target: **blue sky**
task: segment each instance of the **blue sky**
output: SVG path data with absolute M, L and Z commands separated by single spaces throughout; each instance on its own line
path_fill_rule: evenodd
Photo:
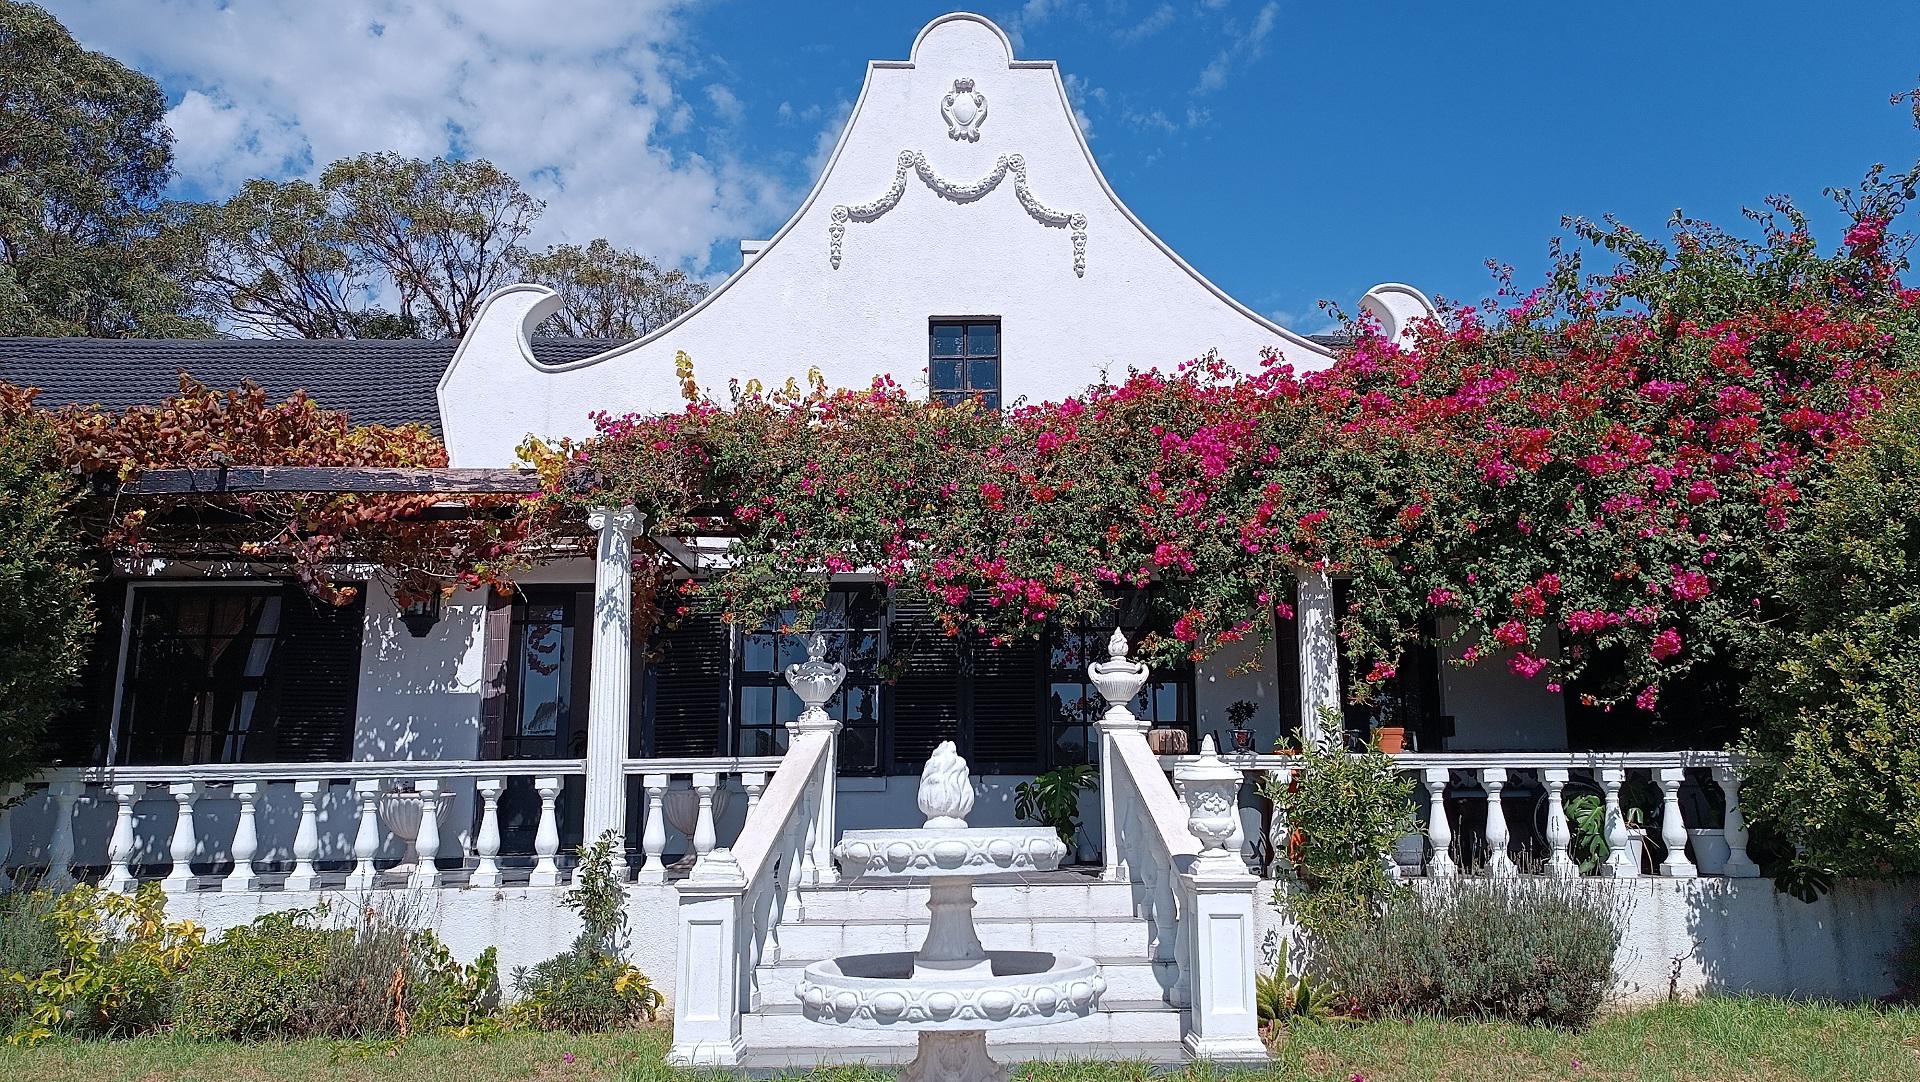
M 1823 186 L 1852 183 L 1875 161 L 1903 165 L 1920 156 L 1920 134 L 1889 95 L 1920 81 L 1920 3 L 1871 0 L 1840 3 L 1359 3 L 1028 0 L 1023 6 L 982 8 L 1014 34 L 1021 56 L 1060 60 L 1102 166 L 1122 198 L 1189 261 L 1248 304 L 1306 331 L 1324 326 L 1316 300 L 1351 301 L 1376 281 L 1398 280 L 1462 300 L 1486 292 L 1488 258 L 1537 277 L 1562 214 L 1613 215 L 1656 230 L 1675 208 L 1726 223 L 1773 192 L 1820 207 Z M 249 175 L 309 175 L 338 155 L 377 149 L 489 156 L 528 180 L 551 204 L 539 239 L 585 240 L 602 233 L 713 275 L 732 267 L 739 237 L 767 235 L 798 205 L 872 57 L 899 57 L 942 4 L 577 0 L 563 8 L 496 0 L 50 0 L 83 41 L 157 75 L 170 94 L 186 195 L 220 196 Z

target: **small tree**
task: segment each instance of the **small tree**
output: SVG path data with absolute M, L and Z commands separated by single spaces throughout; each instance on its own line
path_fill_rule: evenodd
M 72 477 L 54 464 L 54 429 L 50 418 L 31 407 L 32 394 L 0 384 L 0 783 L 21 780 L 43 764 L 43 736 L 66 691 L 81 668 L 94 619 L 90 586 L 92 572 L 67 515 L 73 496 Z
M 1751 819 L 1799 847 L 1797 861 L 1807 869 L 1851 876 L 1920 874 L 1920 617 L 1920 393 L 1909 387 L 1883 407 L 1866 443 L 1843 452 L 1822 497 L 1811 511 L 1808 531 L 1780 562 L 1777 578 L 1798 616 L 1797 627 L 1773 634 L 1765 652 L 1774 659 L 1771 673 L 1752 682 L 1746 696 L 1754 721 L 1742 749 L 1749 758 L 1743 802 Z

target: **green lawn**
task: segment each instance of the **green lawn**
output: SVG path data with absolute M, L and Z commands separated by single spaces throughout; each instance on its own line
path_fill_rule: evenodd
M 1368 1082 L 1595 1080 L 1801 1082 L 1805 1080 L 1920 1081 L 1920 1011 L 1789 1004 L 1765 1000 L 1710 1000 L 1612 1016 L 1578 1035 L 1512 1026 L 1426 1022 L 1296 1026 L 1278 1043 L 1273 1067 L 1248 1074 L 1248 1082 L 1349 1082 L 1357 1073 Z M 648 1082 L 674 1074 L 661 1062 L 668 1035 L 658 1030 L 587 1037 L 521 1033 L 488 1040 L 421 1038 L 393 1048 L 319 1042 L 256 1045 L 197 1044 L 160 1038 L 107 1042 L 54 1042 L 32 1049 L 0 1048 L 0 1078 L 12 1082 L 289 1082 L 378 1079 L 412 1082 L 507 1082 L 532 1079 L 577 1082 Z M 1126 1082 L 1149 1073 L 1135 1064 L 1030 1065 L 1015 1074 L 1028 1082 Z M 885 1073 L 845 1068 L 817 1073 L 822 1080 L 861 1082 Z

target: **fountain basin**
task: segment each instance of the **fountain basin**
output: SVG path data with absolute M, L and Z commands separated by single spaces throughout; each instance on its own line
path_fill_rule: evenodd
M 1092 959 L 1046 952 L 993 950 L 984 952 L 991 970 L 950 977 L 930 975 L 923 966 L 916 974 L 914 952 L 893 952 L 842 956 L 808 965 L 796 991 L 805 1016 L 812 1021 L 861 1029 L 905 1029 L 939 1031 L 978 1031 L 1041 1025 L 1092 1014 L 1106 985 Z
M 1048 827 L 973 828 L 964 826 L 847 831 L 833 850 L 844 876 L 907 877 L 984 875 L 1013 871 L 1050 871 L 1056 869 L 1067 852 L 1056 831 Z

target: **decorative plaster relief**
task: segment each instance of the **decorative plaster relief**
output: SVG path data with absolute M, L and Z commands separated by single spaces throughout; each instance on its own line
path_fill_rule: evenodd
M 1030 191 L 1024 157 L 1019 154 L 999 156 L 992 171 L 980 180 L 971 184 L 956 184 L 936 175 L 922 151 L 904 150 L 898 156 L 895 176 L 889 189 L 877 199 L 860 205 L 836 205 L 832 210 L 829 228 L 831 266 L 840 268 L 843 241 L 848 221 L 872 222 L 895 207 L 903 196 L 910 170 L 938 195 L 956 202 L 971 203 L 994 191 L 1010 172 L 1013 176 L 1015 196 L 1028 214 L 1043 225 L 1068 228 L 1071 232 L 1074 270 L 1077 276 L 1084 277 L 1086 262 L 1087 217 L 1083 214 L 1052 209 L 1038 201 Z
M 943 96 L 940 112 L 948 124 L 948 132 L 951 139 L 978 142 L 987 111 L 987 100 L 984 94 L 975 90 L 972 78 L 963 77 L 954 80 L 953 91 Z

